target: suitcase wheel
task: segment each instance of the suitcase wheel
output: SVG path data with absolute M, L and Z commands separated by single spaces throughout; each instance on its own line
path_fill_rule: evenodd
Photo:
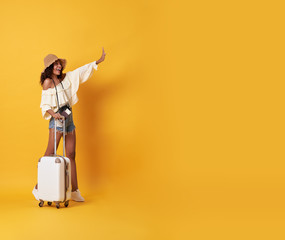
M 48 205 L 51 206 L 52 204 L 52 202 L 48 202 Z
M 69 203 L 69 201 L 66 201 L 64 204 L 65 207 L 68 207 Z
M 44 203 L 44 201 L 40 201 L 39 206 L 39 207 L 43 207 Z
M 60 208 L 60 204 L 58 203 L 56 203 L 56 208 L 59 209 Z

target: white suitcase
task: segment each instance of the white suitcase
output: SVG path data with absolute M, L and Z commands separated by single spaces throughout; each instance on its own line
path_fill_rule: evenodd
M 39 205 L 41 208 L 47 200 L 49 207 L 54 202 L 57 208 L 60 208 L 60 203 L 64 203 L 64 206 L 67 207 L 71 198 L 71 167 L 69 158 L 65 157 L 65 121 L 63 121 L 63 156 L 57 155 L 56 152 L 56 120 L 55 123 L 55 136 L 54 155 L 49 156 L 45 156 L 39 159 L 38 164 L 38 194 L 40 202 Z

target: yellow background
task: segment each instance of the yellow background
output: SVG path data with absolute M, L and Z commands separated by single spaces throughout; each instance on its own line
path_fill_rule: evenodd
M 126 1 L 71 1 L 8 1 L 1 3 L 0 13 L 1 27 L 0 63 L 1 77 L 0 99 L 1 107 L 0 128 L 1 132 L 0 185 L 0 234 L 2 239 L 61 239 L 65 236 L 71 239 L 174 239 L 284 239 L 284 183 L 284 76 L 284 6 L 281 1 Z M 66 72 L 100 58 L 103 46 L 107 54 L 106 58 L 87 82 L 81 85 L 78 93 L 79 101 L 74 107 L 74 118 L 77 134 L 77 161 L 79 188 L 86 199 L 85 203 L 72 202 L 68 208 L 58 210 L 54 207 L 39 208 L 31 192 L 37 177 L 37 159 L 43 155 L 46 148 L 48 135 L 48 122 L 41 117 L 40 107 L 41 89 L 39 84 L 40 74 L 43 68 L 43 58 L 50 53 L 67 59 Z

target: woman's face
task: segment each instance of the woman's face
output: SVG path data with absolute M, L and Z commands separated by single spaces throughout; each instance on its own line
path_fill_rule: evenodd
M 61 70 L 62 68 L 60 60 L 56 60 L 54 63 L 53 72 L 54 75 L 60 75 Z

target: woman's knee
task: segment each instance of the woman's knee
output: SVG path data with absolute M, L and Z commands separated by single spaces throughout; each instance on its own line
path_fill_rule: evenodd
M 54 154 L 54 145 L 52 145 L 50 144 L 47 148 L 45 153 L 44 156 L 49 156 L 53 154 Z
M 49 156 L 53 154 L 54 153 L 54 149 L 50 149 L 46 150 L 46 151 L 44 155 L 45 156 Z
M 66 154 L 67 157 L 71 160 L 75 160 L 75 154 L 76 156 L 75 150 L 73 151 L 68 151 Z

